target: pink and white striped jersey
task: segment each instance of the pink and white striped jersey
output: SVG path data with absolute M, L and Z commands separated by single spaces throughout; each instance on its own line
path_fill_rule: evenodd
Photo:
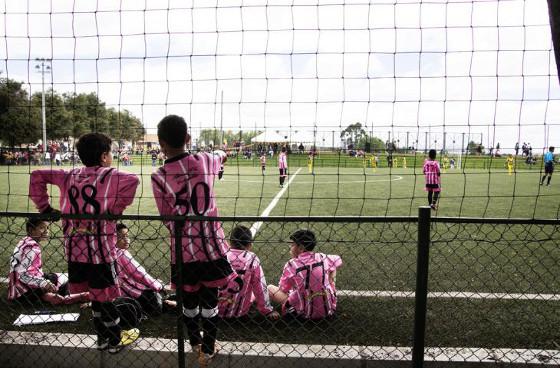
M 265 276 L 258 256 L 254 253 L 249 251 L 236 249 L 230 249 L 226 255 L 233 269 L 237 273 L 238 277 L 230 281 L 226 287 L 220 290 L 218 307 L 220 317 L 225 318 L 236 318 L 247 315 L 253 302 L 256 302 L 257 308 L 261 314 L 266 315 L 272 312 L 273 308 L 270 303 Z
M 123 294 L 132 298 L 138 298 L 144 290 L 152 290 L 158 292 L 162 290 L 163 286 L 160 281 L 148 274 L 144 267 L 139 264 L 133 257 L 128 250 L 121 249 L 117 248 L 117 256 L 116 269 L 120 287 Z
M 278 158 L 278 168 L 281 169 L 287 169 L 288 165 L 287 158 L 287 154 L 284 152 L 280 152 Z
M 306 252 L 302 252 L 298 257 L 287 262 L 284 268 L 279 284 L 280 290 L 288 294 L 288 303 L 295 313 L 305 318 L 314 319 L 320 319 L 334 314 L 337 302 L 336 291 L 334 283 L 329 280 L 329 274 L 342 265 L 341 257 L 337 255 L 327 255 L 322 253 Z
M 47 185 L 51 184 L 58 186 L 60 190 L 60 211 L 64 214 L 121 214 L 133 201 L 139 181 L 136 175 L 119 171 L 114 168 L 96 166 L 77 168 L 69 171 L 49 169 L 43 170 L 36 170 L 31 173 L 29 196 L 41 213 L 50 207 Z M 116 260 L 116 223 L 112 221 L 74 220 L 62 220 L 67 261 L 96 264 L 111 263 Z
M 151 177 L 154 196 L 160 215 L 194 215 L 215 217 L 219 215 L 214 192 L 214 183 L 218 178 L 218 174 L 225 156 L 221 152 L 216 154 L 205 152 L 195 154 L 185 153 L 166 160 L 164 166 L 159 168 Z M 225 238 L 222 226 L 219 221 L 188 221 L 184 224 L 182 241 L 183 257 L 183 262 L 187 263 L 196 261 L 207 262 L 224 258 L 229 246 Z M 171 233 L 171 263 L 175 265 L 175 253 L 174 222 L 165 223 Z
M 49 281 L 45 279 L 42 269 L 41 250 L 40 246 L 32 237 L 27 236 L 20 241 L 15 248 L 10 259 L 10 269 L 8 287 L 8 299 L 13 300 L 18 298 L 32 289 L 39 289 L 45 287 Z
M 426 190 L 440 191 L 441 178 L 440 173 L 440 167 L 438 161 L 434 160 L 425 160 L 423 167 L 423 172 L 425 176 Z

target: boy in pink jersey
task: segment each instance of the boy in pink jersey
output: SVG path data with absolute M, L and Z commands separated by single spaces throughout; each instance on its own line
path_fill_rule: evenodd
M 438 205 L 438 200 L 441 189 L 441 173 L 439 163 L 435 159 L 437 154 L 435 149 L 431 149 L 429 152 L 429 157 L 424 163 L 423 168 L 423 172 L 425 176 L 425 189 L 428 193 L 428 201 L 430 206 L 432 210 L 436 210 Z
M 279 152 L 278 161 L 279 175 L 280 187 L 283 187 L 287 174 L 288 165 L 287 160 L 286 148 L 287 147 L 283 146 L 280 153 Z
M 114 214 L 122 214 L 126 207 L 132 203 L 139 181 L 136 175 L 118 171 L 112 167 L 111 138 L 99 133 L 91 133 L 81 136 L 76 145 L 79 156 L 85 167 L 75 168 L 69 171 L 50 169 L 32 171 L 30 181 L 29 196 L 41 213 L 48 213 L 54 211 L 49 203 L 48 184 L 59 186 L 60 191 L 60 211 L 65 214 L 87 214 L 91 215 Z M 108 349 L 110 353 L 118 353 L 131 339 L 121 339 L 121 329 L 118 324 L 119 314 L 112 301 L 121 294 L 116 276 L 115 263 L 117 258 L 116 245 L 116 221 L 100 220 L 84 220 L 64 219 L 62 223 L 65 242 L 65 253 L 68 263 L 69 289 L 72 294 L 89 291 L 92 304 L 93 320 L 98 339 L 96 347 L 100 350 Z
M 67 275 L 59 273 L 44 274 L 42 268 L 41 247 L 40 243 L 48 239 L 49 235 L 48 223 L 42 219 L 30 218 L 26 223 L 26 228 L 27 236 L 20 241 L 15 248 L 10 260 L 10 271 L 8 285 L 8 300 L 24 304 L 33 304 L 40 301 L 44 301 L 53 305 L 78 303 L 89 301 L 89 295 L 87 292 L 75 294 L 68 294 L 67 285 Z
M 266 165 L 266 155 L 264 151 L 261 154 L 260 158 L 261 170 L 263 176 L 265 175 Z
M 154 278 L 134 258 L 128 250 L 130 243 L 127 226 L 120 222 L 116 227 L 118 240 L 117 241 L 117 275 L 122 295 L 132 298 L 138 301 L 144 312 L 148 315 L 154 315 L 161 314 L 162 310 L 162 297 L 160 293 L 163 289 L 163 285 L 161 281 Z
M 219 221 L 185 221 L 182 227 L 182 243 L 184 304 L 183 309 L 184 319 L 193 351 L 199 350 L 199 364 L 204 367 L 214 356 L 218 317 L 218 288 L 226 285 L 237 276 L 233 270 L 226 256 L 229 246 L 224 236 L 224 231 Z M 226 158 L 225 153 L 221 151 L 192 154 L 184 149 L 190 141 L 190 136 L 187 131 L 187 124 L 183 118 L 175 115 L 168 115 L 158 123 L 158 138 L 162 151 L 168 157 L 163 166 L 153 173 L 151 178 L 155 201 L 161 215 L 193 215 L 215 217 L 219 216 L 214 193 L 214 183 Z M 176 285 L 178 278 L 175 251 L 175 222 L 165 223 L 171 234 L 171 254 L 172 286 Z M 201 338 L 200 318 L 205 337 Z
M 260 313 L 272 319 L 279 319 L 279 314 L 274 311 L 269 299 L 266 281 L 260 260 L 256 254 L 251 251 L 253 241 L 250 229 L 244 226 L 240 225 L 235 227 L 232 231 L 230 239 L 231 248 L 227 254 L 227 258 L 238 276 L 237 278 L 229 282 L 227 286 L 219 290 L 219 315 L 223 318 L 239 318 L 247 315 L 254 301 L 256 305 Z
M 314 233 L 309 230 L 298 230 L 289 237 L 292 241 L 290 246 L 291 260 L 286 263 L 278 286 L 269 285 L 268 290 L 272 301 L 281 304 L 283 315 L 290 314 L 307 319 L 319 319 L 331 316 L 335 313 L 337 302 L 335 283 L 336 271 L 342 264 L 341 256 L 335 255 L 329 255 L 313 252 L 316 242 Z

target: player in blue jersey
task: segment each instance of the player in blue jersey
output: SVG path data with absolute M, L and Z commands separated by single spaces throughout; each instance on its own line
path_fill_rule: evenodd
M 549 186 L 554 168 L 554 149 L 555 149 L 552 145 L 550 148 L 549 146 L 549 150 L 544 156 L 544 163 L 545 173 L 540 182 L 540 185 L 543 185 L 545 180 L 548 176 L 547 184 L 545 185 Z

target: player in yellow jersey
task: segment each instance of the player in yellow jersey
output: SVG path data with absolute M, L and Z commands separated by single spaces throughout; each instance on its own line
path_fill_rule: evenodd
M 310 151 L 309 155 L 308 156 L 307 164 L 308 168 L 308 172 L 311 173 L 313 172 L 313 164 L 314 158 L 313 151 Z
M 513 156 L 510 154 L 509 154 L 506 160 L 506 165 L 508 170 L 508 174 L 511 176 L 513 174 L 514 160 Z

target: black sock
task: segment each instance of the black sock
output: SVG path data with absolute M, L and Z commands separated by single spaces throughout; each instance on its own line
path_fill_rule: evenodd
M 439 197 L 439 192 L 434 192 L 433 203 L 433 205 L 436 205 L 437 202 Z
M 547 185 L 549 185 L 551 180 L 551 176 L 550 175 L 548 176 Z
M 547 175 L 544 175 L 541 180 L 541 184 L 543 184 L 545 180 Z
M 432 204 L 433 192 L 431 191 L 429 191 L 428 194 L 428 200 L 430 207 Z
M 202 352 L 209 354 L 213 354 L 215 350 L 215 344 L 218 328 L 219 316 L 208 318 L 202 318 L 202 328 L 204 332 L 202 347 Z
M 200 319 L 200 314 L 192 318 L 183 315 L 183 320 L 186 326 L 190 345 L 193 346 L 201 344 L 202 342 L 200 331 L 200 327 L 199 323 Z

